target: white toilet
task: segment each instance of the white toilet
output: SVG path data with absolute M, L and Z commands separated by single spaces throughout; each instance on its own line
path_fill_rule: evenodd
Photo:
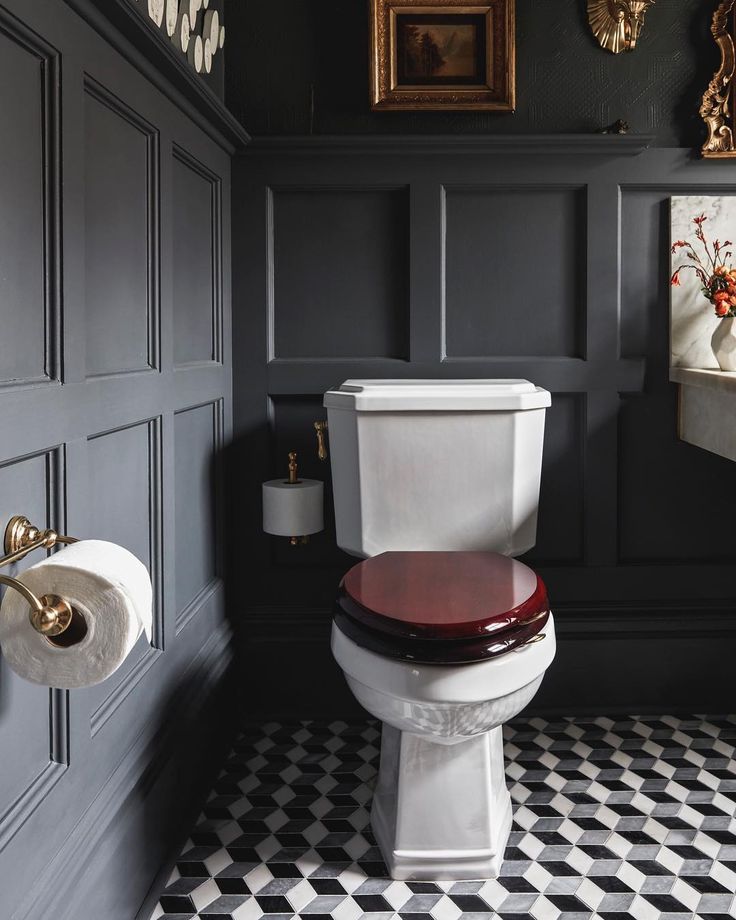
M 489 879 L 498 875 L 511 824 L 511 800 L 505 783 L 501 726 L 530 702 L 555 654 L 554 626 L 544 585 L 531 569 L 512 558 L 535 544 L 545 414 L 550 394 L 525 380 L 351 380 L 326 393 L 338 545 L 362 559 L 341 582 L 332 631 L 332 651 L 358 701 L 383 723 L 380 769 L 371 812 L 372 830 L 393 879 Z

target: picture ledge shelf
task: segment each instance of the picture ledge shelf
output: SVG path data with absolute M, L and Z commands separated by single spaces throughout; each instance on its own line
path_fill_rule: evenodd
M 430 134 L 394 135 L 263 135 L 252 138 L 250 145 L 242 152 L 246 155 L 274 150 L 299 153 L 337 153 L 364 152 L 367 148 L 376 153 L 395 154 L 411 154 L 419 151 L 429 153 L 464 153 L 481 155 L 496 154 L 576 154 L 598 156 L 636 156 L 651 146 L 655 138 L 651 135 L 629 134 L 625 135 L 605 134 L 560 134 L 539 135 L 511 134 L 495 135 L 463 134 L 434 135 Z
M 678 417 L 678 435 L 682 440 L 736 462 L 736 373 L 712 369 L 672 367 L 670 371 L 670 380 L 679 385 Z

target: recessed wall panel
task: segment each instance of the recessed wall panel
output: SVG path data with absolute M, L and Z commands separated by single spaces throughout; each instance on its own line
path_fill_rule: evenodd
M 669 193 L 665 190 L 634 190 L 624 189 L 621 196 L 621 271 L 620 275 L 621 295 L 621 354 L 626 357 L 637 357 L 650 353 L 654 358 L 669 361 L 669 286 L 670 264 L 669 241 Z
M 173 250 L 174 358 L 177 365 L 206 361 L 218 360 L 221 317 L 220 200 L 220 183 L 216 177 L 182 151 L 175 150 L 173 160 Z
M 532 563 L 574 563 L 582 560 L 583 548 L 584 417 L 584 398 L 581 394 L 552 394 L 552 403 L 546 414 L 544 448 L 540 494 L 537 542 L 535 546 L 525 557 Z
M 216 455 L 218 443 L 218 418 L 220 407 L 216 402 L 180 411 L 175 417 L 175 443 L 176 603 L 177 615 L 182 614 L 195 598 L 212 582 L 216 575 L 216 541 L 217 537 L 215 499 Z
M 446 190 L 446 352 L 451 357 L 492 356 L 579 356 L 585 284 L 585 191 L 574 188 L 474 188 Z
M 56 128 L 45 125 L 45 118 L 54 112 L 53 92 L 48 85 L 52 63 L 0 29 L 0 120 L 4 126 L 4 140 L 0 147 L 0 230 L 0 297 L 2 324 L 0 339 L 0 384 L 38 380 L 53 372 L 52 356 L 46 352 L 53 332 L 55 283 L 51 275 L 53 249 L 56 243 L 54 223 L 45 173 L 53 176 L 52 163 L 54 145 L 51 133 Z M 50 231 L 47 242 L 45 223 Z
M 156 230 L 158 203 L 156 131 L 125 105 L 96 84 L 87 83 L 84 106 L 85 128 L 85 249 L 86 356 L 88 377 L 144 370 L 156 365 L 158 246 Z
M 666 376 L 660 384 L 650 387 L 644 394 L 623 398 L 620 416 L 619 441 L 619 476 L 620 554 L 622 562 L 733 562 L 733 522 L 736 518 L 736 490 L 729 487 L 733 474 L 733 462 L 679 440 L 677 436 L 677 387 L 666 382 Z
M 273 352 L 276 358 L 350 357 L 408 357 L 408 241 L 408 192 L 404 189 L 314 189 L 272 189 Z
M 7 812 L 32 788 L 37 777 L 49 766 L 51 746 L 50 735 L 50 692 L 48 688 L 32 684 L 15 675 L 6 664 L 0 651 L 0 750 L 14 753 L 4 758 L 0 773 L 0 841 L 6 833 L 5 821 L 11 819 Z M 39 526 L 59 525 L 49 514 L 55 503 L 54 491 L 53 454 L 43 453 L 0 464 L 0 529 L 4 530 L 7 520 L 21 512 Z M 38 551 L 28 560 L 2 570 L 17 577 L 30 564 L 44 557 Z M 0 586 L 0 597 L 8 589 Z
M 112 542 L 124 547 L 140 559 L 147 568 L 155 585 L 160 575 L 155 566 L 157 556 L 155 543 L 157 509 L 156 464 L 157 431 L 155 421 L 146 421 L 136 425 L 98 435 L 88 440 L 88 477 L 87 494 L 88 512 L 95 528 L 95 538 Z M 151 653 L 151 645 L 159 645 L 160 637 L 154 634 L 152 643 L 143 635 L 119 670 L 105 682 L 89 691 L 98 706 L 124 686 L 145 655 Z M 159 620 L 154 610 L 154 625 Z

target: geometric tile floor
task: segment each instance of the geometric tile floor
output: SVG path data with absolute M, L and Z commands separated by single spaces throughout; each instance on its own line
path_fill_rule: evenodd
M 582 920 L 587 917 L 608 920 L 674 920 L 736 917 L 736 717 L 666 717 L 516 720 L 504 728 L 507 777 L 514 805 L 514 824 L 501 875 L 496 881 L 396 883 L 388 878 L 369 826 L 371 791 L 378 763 L 380 736 L 376 723 L 309 722 L 249 727 L 237 741 L 152 917 L 170 920 L 254 920 L 258 918 L 450 920 L 499 917 L 503 920 Z

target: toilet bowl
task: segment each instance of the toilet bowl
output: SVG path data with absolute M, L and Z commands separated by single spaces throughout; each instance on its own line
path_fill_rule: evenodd
M 380 769 L 372 807 L 372 827 L 391 876 L 397 879 L 476 879 L 497 876 L 511 825 L 511 804 L 504 777 L 502 726 L 531 700 L 555 654 L 554 626 L 544 585 L 534 572 L 514 559 L 535 545 L 546 415 L 551 393 L 524 379 L 350 379 L 326 392 L 337 545 L 362 561 L 345 575 L 335 604 L 331 649 L 358 701 L 383 724 Z
M 332 651 L 355 697 L 368 712 L 383 722 L 380 769 L 371 812 L 372 831 L 393 879 L 439 880 L 490 878 L 498 875 L 511 824 L 511 802 L 504 775 L 502 724 L 520 712 L 534 696 L 555 653 L 554 625 L 544 585 L 531 569 L 510 557 L 488 552 L 387 552 L 365 560 L 351 569 L 341 583 L 332 630 Z

